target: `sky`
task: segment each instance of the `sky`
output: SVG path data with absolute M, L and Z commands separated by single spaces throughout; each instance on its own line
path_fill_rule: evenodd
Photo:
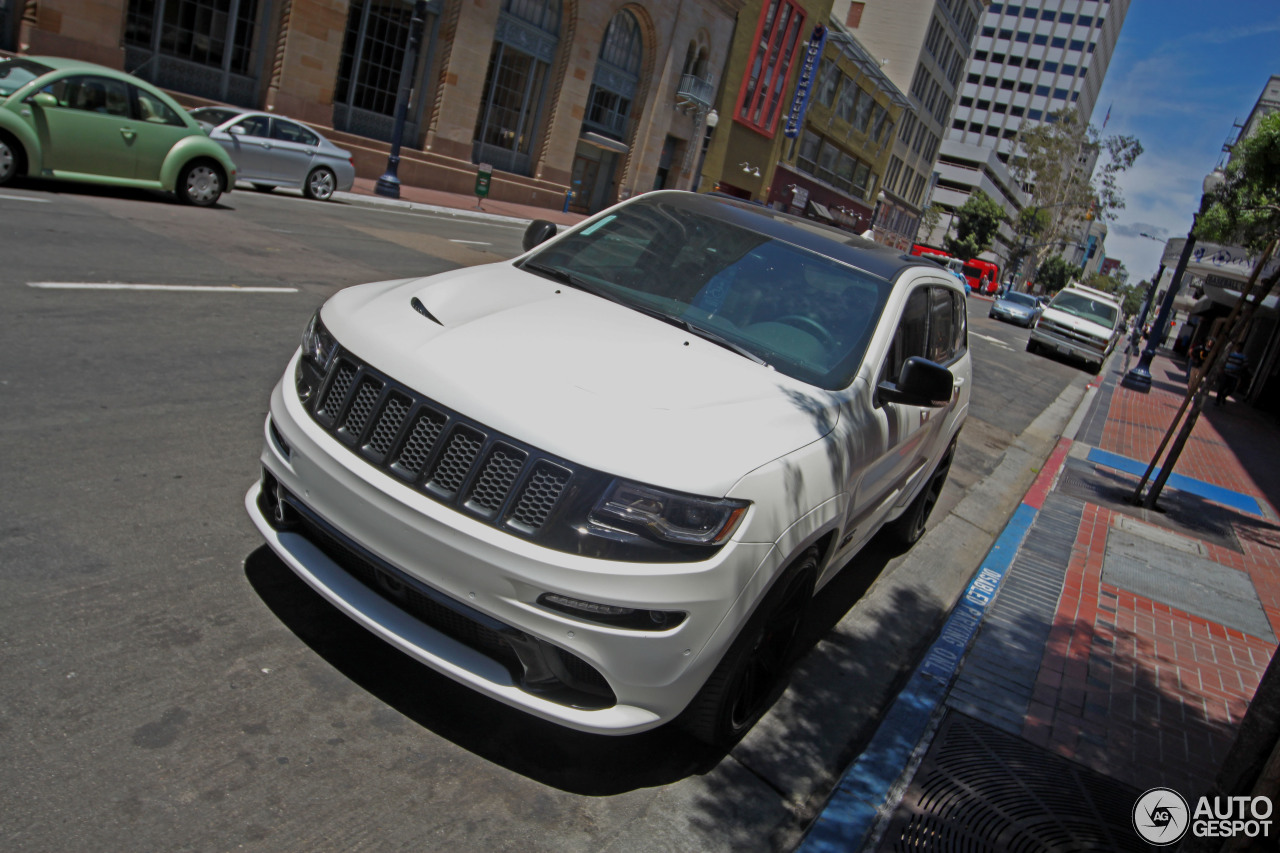
M 1280 74 L 1280 0 L 1132 0 L 1090 122 L 1104 134 L 1136 135 L 1145 149 L 1132 168 L 1118 179 L 1127 204 L 1108 225 L 1106 257 L 1122 259 L 1132 282 L 1149 279 L 1156 273 L 1164 244 L 1138 235 L 1143 232 L 1160 238 L 1185 237 L 1198 206 L 1204 177 L 1223 161 L 1223 144 L 1233 132 L 1233 124 L 1246 119 L 1272 74 Z

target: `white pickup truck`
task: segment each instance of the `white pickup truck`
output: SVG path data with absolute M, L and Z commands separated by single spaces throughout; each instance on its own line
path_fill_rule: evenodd
M 1083 359 L 1091 371 L 1096 373 L 1113 350 L 1119 337 L 1123 315 L 1120 304 L 1114 296 L 1103 291 L 1079 285 L 1071 285 L 1058 292 L 1033 326 L 1026 348 L 1032 354 L 1044 350 Z

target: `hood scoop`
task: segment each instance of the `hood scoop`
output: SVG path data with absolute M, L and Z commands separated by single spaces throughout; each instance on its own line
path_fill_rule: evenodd
M 418 297 L 414 296 L 411 300 L 411 306 L 420 314 L 439 325 L 444 326 L 443 322 L 433 315 L 425 306 Z

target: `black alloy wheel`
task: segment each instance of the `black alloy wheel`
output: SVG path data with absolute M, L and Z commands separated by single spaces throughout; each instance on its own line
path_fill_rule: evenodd
M 793 661 L 801 625 L 813 593 L 817 572 L 817 549 L 809 549 L 780 576 L 683 716 L 684 726 L 697 738 L 717 748 L 728 749 L 760 719 L 781 692 L 783 680 Z
M 914 545 L 924 534 L 927 521 L 941 494 L 949 473 L 958 439 L 953 439 L 925 486 L 900 517 L 887 526 L 893 538 L 903 545 L 908 546 Z

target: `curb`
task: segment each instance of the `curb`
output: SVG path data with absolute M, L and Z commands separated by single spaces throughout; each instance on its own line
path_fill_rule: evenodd
M 335 192 L 332 197 L 346 203 L 374 207 L 392 207 L 411 211 L 432 213 L 472 219 L 494 221 L 512 224 L 526 225 L 533 220 L 487 212 L 455 208 L 397 199 L 393 199 L 350 192 Z
M 809 826 L 796 853 L 844 853 L 862 849 L 882 831 L 909 786 L 932 741 L 945 709 L 944 703 L 962 663 L 1012 563 L 1068 455 L 1076 433 L 1094 399 L 1100 379 L 1091 380 L 1081 400 L 1024 497 L 1002 529 L 899 695 L 893 700 L 867 746 L 844 773 L 816 820 Z

